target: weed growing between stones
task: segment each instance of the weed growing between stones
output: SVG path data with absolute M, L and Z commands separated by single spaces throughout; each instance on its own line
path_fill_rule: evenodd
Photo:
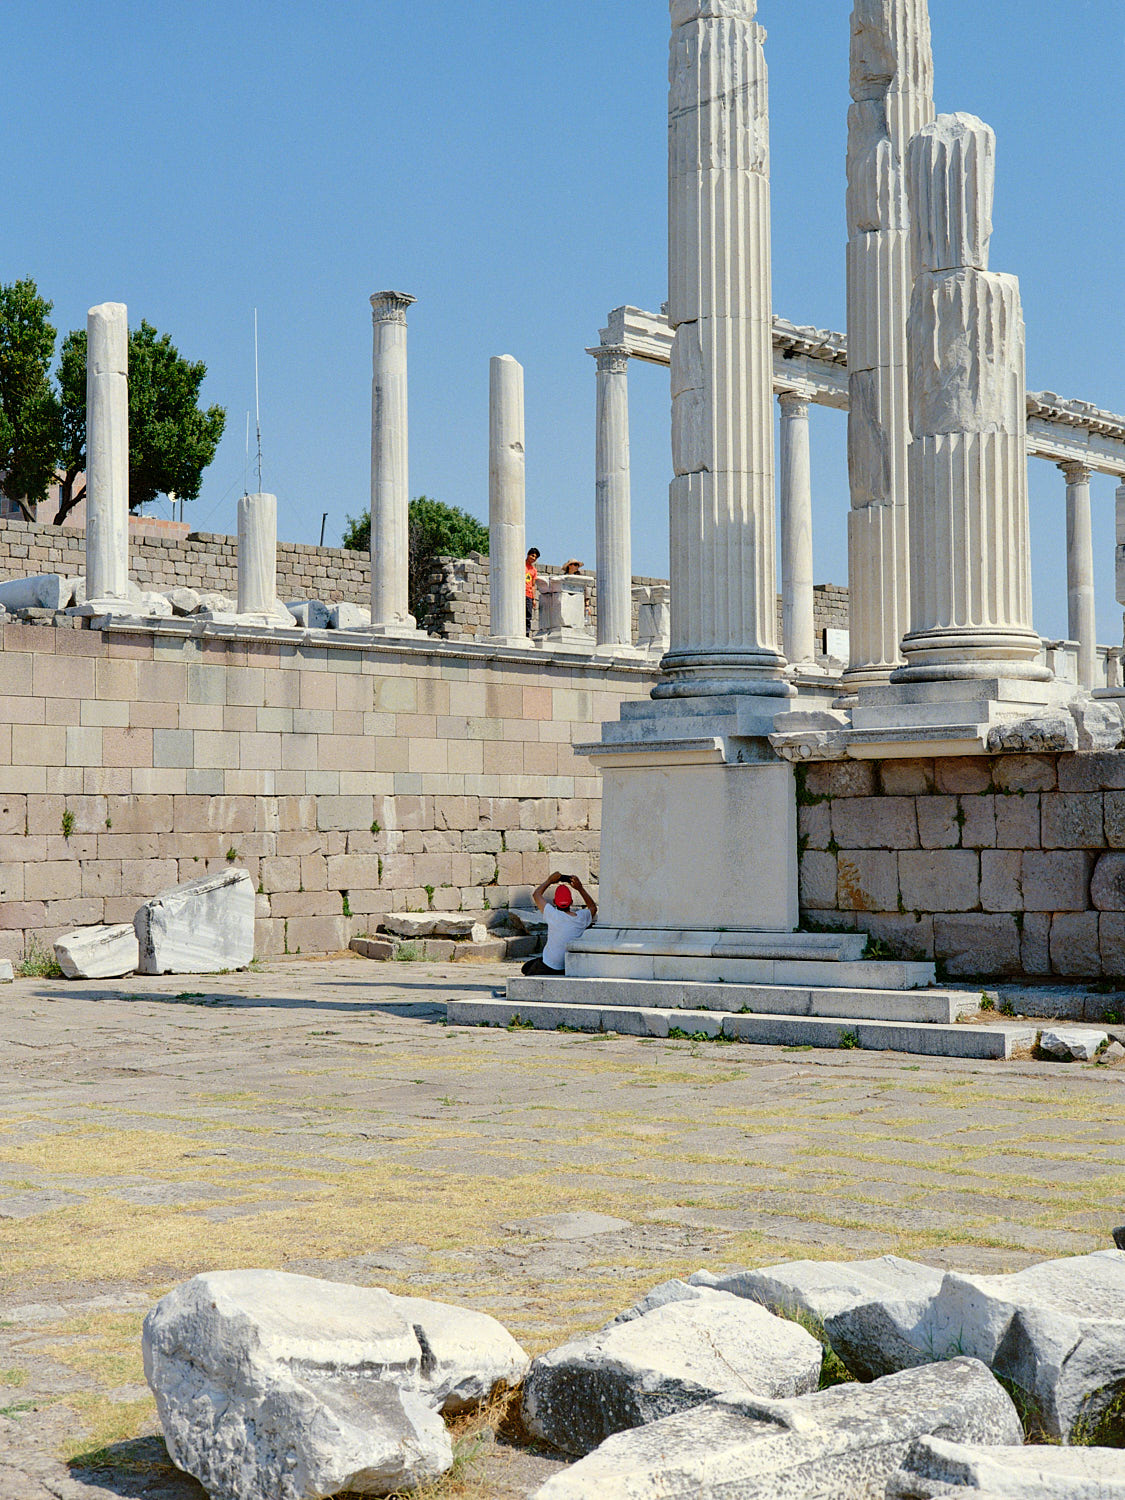
M 420 956 L 416 946 L 409 944 L 400 944 L 395 947 L 394 958 L 396 962 L 413 962 L 418 961 Z
M 839 1048 L 845 1050 L 851 1050 L 860 1048 L 860 1039 L 857 1031 L 852 1029 L 840 1031 L 838 1043 Z
M 61 820 L 61 829 L 64 839 L 69 840 L 75 829 L 75 815 L 71 810 L 67 809 L 62 813 Z
M 37 937 L 33 935 L 28 941 L 15 966 L 16 976 L 23 978 L 62 978 L 62 970 L 53 953 L 44 947 Z
M 993 1011 L 996 1009 L 995 1000 L 985 992 L 982 992 L 979 1008 L 982 1012 Z
M 1097 1393 L 1075 1425 L 1070 1438 L 1071 1445 L 1081 1446 L 1125 1448 L 1125 1388 L 1119 1388 L 1113 1398 L 1103 1404 L 1099 1398 L 1104 1397 L 1104 1392 Z
M 506 1028 L 508 1031 L 525 1030 L 533 1030 L 534 1026 L 533 1022 L 529 1020 L 524 1020 L 519 1013 L 515 1013 L 508 1022 Z
M 822 1323 L 811 1314 L 799 1307 L 788 1305 L 770 1309 L 777 1315 L 801 1327 L 819 1341 L 823 1348 L 822 1363 L 818 1389 L 823 1390 L 838 1385 L 855 1382 L 855 1377 L 849 1372 L 832 1347 Z

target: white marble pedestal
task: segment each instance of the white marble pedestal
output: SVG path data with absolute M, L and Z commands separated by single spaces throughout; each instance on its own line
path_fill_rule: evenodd
M 539 579 L 538 599 L 538 629 L 535 636 L 536 642 L 551 649 L 593 651 L 596 637 L 586 621 L 586 589 L 594 581 L 588 575 L 568 574 Z

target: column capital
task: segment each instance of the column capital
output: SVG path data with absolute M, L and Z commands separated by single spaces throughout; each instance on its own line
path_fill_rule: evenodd
M 1077 460 L 1060 462 L 1057 466 L 1066 478 L 1068 485 L 1077 485 L 1089 483 L 1093 472 L 1091 467 Z
M 416 300 L 413 296 L 392 290 L 389 290 L 374 294 L 370 298 L 374 322 L 389 322 L 406 323 L 406 311 Z
M 596 360 L 598 372 L 619 373 L 626 373 L 631 352 L 627 345 L 615 344 L 604 344 L 587 349 L 587 353 Z
M 784 415 L 800 419 L 808 417 L 810 399 L 807 395 L 794 391 L 780 391 L 777 396 L 778 403 Z

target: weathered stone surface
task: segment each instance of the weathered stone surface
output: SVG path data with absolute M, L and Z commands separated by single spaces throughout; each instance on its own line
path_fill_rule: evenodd
M 66 977 L 87 979 L 121 977 L 136 972 L 139 960 L 138 939 L 131 923 L 78 929 L 62 935 L 53 943 L 56 959 Z
M 905 798 L 853 797 L 834 801 L 832 809 L 833 834 L 840 847 L 846 849 L 881 848 L 896 850 L 916 849 L 918 845 L 917 822 L 914 799 Z
M 1081 1423 L 1093 1428 L 1125 1389 L 1125 1252 L 1109 1249 L 1086 1256 L 1046 1262 L 1008 1276 L 971 1276 L 948 1272 L 937 1293 L 918 1316 L 918 1304 L 888 1298 L 830 1316 L 824 1325 L 834 1348 L 854 1374 L 868 1377 L 942 1358 L 955 1351 L 981 1360 L 1025 1393 L 1049 1435 L 1066 1440 Z
M 1088 699 L 1077 699 L 1067 706 L 1076 723 L 1079 752 L 1107 752 L 1116 750 L 1121 744 L 1124 730 L 1121 708 L 1117 704 Z
M 986 759 L 979 757 L 945 757 L 934 762 L 936 790 L 948 793 L 972 795 L 987 791 L 991 784 L 991 763 Z
M 1023 910 L 1054 912 L 1062 911 L 1083 912 L 1087 909 L 1092 856 L 1086 851 L 1071 850 L 1049 851 L 1030 850 L 1024 853 L 1022 861 Z
M 1020 933 L 1014 916 L 1009 913 L 966 913 L 950 916 L 934 916 L 934 952 L 943 959 L 946 972 L 953 977 L 1006 974 L 1017 975 L 1021 972 Z
M 1116 1063 L 1125 1058 L 1125 1047 L 1115 1039 L 1097 1058 L 1098 1063 Z M 1118 1248 L 1125 1248 L 1125 1246 L 1119 1245 Z
M 55 611 L 67 608 L 73 600 L 76 580 L 56 574 L 45 574 L 7 580 L 0 583 L 0 603 L 6 610 L 33 609 L 45 609 Z
M 816 1390 L 822 1361 L 822 1345 L 806 1331 L 759 1306 L 728 1294 L 682 1283 L 663 1288 L 638 1316 L 624 1318 L 534 1360 L 525 1382 L 522 1411 L 524 1424 L 535 1436 L 564 1452 L 581 1455 L 589 1453 L 613 1433 L 664 1418 L 702 1403 L 731 1388 L 746 1389 L 765 1397 L 790 1397 Z
M 931 1500 L 970 1493 L 985 1500 L 1109 1500 L 1113 1497 L 1125 1497 L 1125 1462 L 1119 1449 L 1080 1447 L 986 1447 L 956 1443 L 939 1436 L 925 1436 L 914 1442 L 902 1466 L 887 1483 L 886 1500 Z
M 800 905 L 804 908 L 818 910 L 831 910 L 837 907 L 837 857 L 825 851 L 812 850 L 806 852 L 800 860 L 799 881 L 799 893 Z
M 287 607 L 297 623 L 304 628 L 321 630 L 329 628 L 330 612 L 329 607 L 317 599 L 287 601 Z
M 930 1432 L 968 1443 L 1017 1445 L 1023 1438 L 1015 1408 L 1004 1390 L 982 1365 L 969 1358 L 896 1374 L 868 1385 L 846 1384 L 800 1398 L 773 1402 L 730 1392 L 693 1409 L 609 1438 L 595 1452 L 551 1479 L 536 1492 L 535 1500 L 742 1500 L 799 1500 L 811 1496 L 846 1496 L 848 1500 L 882 1500 L 888 1478 L 900 1467 L 914 1440 Z
M 1052 756 L 1042 755 L 1002 755 L 993 762 L 992 779 L 997 789 L 1002 792 L 1019 793 L 1053 791 L 1057 783 L 1057 762 Z
M 487 928 L 478 917 L 471 914 L 453 912 L 432 911 L 423 913 L 392 913 L 380 918 L 380 929 L 395 935 L 408 938 L 433 936 L 457 938 L 468 938 L 476 942 L 484 942 L 488 936 Z
M 1025 754 L 1046 754 L 1075 751 L 1078 747 L 1077 729 L 1073 719 L 1067 714 L 1049 715 L 1045 714 L 1018 720 L 994 724 L 988 732 L 987 749 L 991 755 L 1003 752 Z
M 980 857 L 975 851 L 954 849 L 924 850 L 904 849 L 899 856 L 899 875 L 903 904 L 907 909 L 940 912 L 971 911 L 979 905 Z
M 145 1369 L 173 1462 L 199 1479 L 214 1500 L 257 1500 L 266 1495 L 302 1500 L 348 1491 L 373 1496 L 435 1479 L 451 1465 L 452 1449 L 440 1412 L 455 1412 L 489 1395 L 498 1383 L 516 1383 L 526 1366 L 526 1356 L 500 1325 L 486 1315 L 427 1301 L 271 1271 L 233 1271 L 200 1276 L 169 1293 L 146 1317 L 142 1339 Z
M 1043 848 L 1099 848 L 1103 842 L 1103 800 L 1100 793 L 1054 793 L 1041 796 L 1041 839 Z
M 171 606 L 173 614 L 177 616 L 190 616 L 199 609 L 201 602 L 201 595 L 197 590 L 185 586 L 181 586 L 164 591 L 165 597 Z
M 920 1313 L 941 1287 L 943 1272 L 890 1254 L 877 1259 L 850 1263 L 802 1260 L 756 1269 L 741 1270 L 717 1276 L 703 1269 L 690 1276 L 688 1284 L 726 1291 L 759 1303 L 781 1314 L 804 1313 L 822 1323 L 832 1314 L 863 1305 L 881 1297 L 915 1304 Z
M 164 891 L 140 907 L 133 922 L 140 949 L 138 969 L 143 973 L 206 973 L 247 967 L 254 955 L 255 891 L 248 872 L 233 868 Z
M 1057 975 L 1074 977 L 1097 977 L 1102 971 L 1100 944 L 1100 920 L 1097 912 L 1059 912 L 1052 917 L 1050 939 L 1051 969 Z
M 9 983 L 14 981 L 14 970 L 11 960 L 0 960 L 0 983 Z
M 1125 911 L 1125 853 L 1106 853 L 1099 858 L 1091 881 L 1090 892 L 1092 904 L 1100 911 Z
M 897 910 L 899 898 L 898 856 L 894 851 L 872 850 L 850 850 L 840 853 L 837 864 L 838 905 L 840 909 L 864 912 L 893 912 Z M 806 854 L 804 863 L 811 857 Z
M 389 941 L 384 941 L 367 937 L 356 937 L 351 940 L 350 945 L 351 950 L 368 959 L 375 960 L 388 960 L 394 957 L 394 944 Z
M 1109 1038 L 1105 1032 L 1091 1029 L 1061 1028 L 1042 1031 L 1039 1043 L 1040 1050 L 1049 1056 L 1064 1061 L 1091 1061 L 1108 1042 Z
M 371 614 L 369 610 L 347 601 L 340 601 L 331 607 L 329 615 L 329 628 L 340 630 L 369 628 L 371 624 Z
M 956 798 L 947 795 L 920 797 L 916 802 L 918 819 L 919 839 L 923 849 L 952 849 L 959 845 L 961 832 L 958 820 L 958 804 Z

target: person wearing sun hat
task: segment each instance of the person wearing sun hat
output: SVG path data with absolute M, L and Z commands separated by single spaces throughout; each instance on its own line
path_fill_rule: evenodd
M 559 872 L 553 872 L 532 893 L 533 902 L 547 921 L 547 939 L 543 954 L 532 959 L 523 965 L 522 972 L 526 975 L 552 976 L 561 977 L 565 972 L 567 946 L 578 937 L 596 920 L 597 905 L 577 876 L 565 876 Z M 585 902 L 584 908 L 575 911 L 572 885 Z M 553 900 L 548 902 L 545 892 L 552 885 L 557 885 Z

